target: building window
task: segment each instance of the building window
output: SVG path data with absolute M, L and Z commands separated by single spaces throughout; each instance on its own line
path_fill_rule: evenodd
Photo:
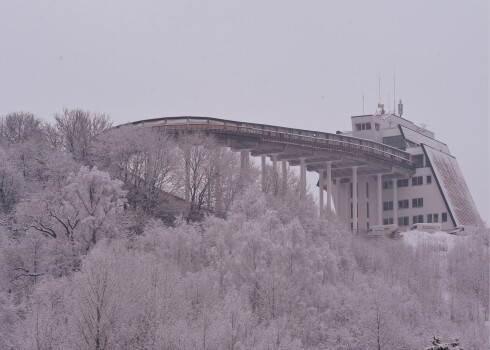
M 442 222 L 447 222 L 447 213 L 442 213 Z
M 418 208 L 423 207 L 423 198 L 415 198 L 413 199 L 412 200 L 412 207 L 414 208 Z
M 383 137 L 383 144 L 404 150 L 405 150 L 406 146 L 406 143 L 404 138 L 400 135 L 396 136 L 393 136 Z
M 432 178 L 430 175 L 426 177 L 426 182 L 427 184 L 431 184 L 432 182 Z
M 413 216 L 413 224 L 422 223 L 423 223 L 423 215 L 419 215 L 417 216 Z
M 380 130 L 380 124 L 379 123 L 375 123 L 375 130 L 378 131 Z
M 439 221 L 439 219 L 438 214 L 433 214 L 433 221 L 434 223 L 438 223 Z
M 424 155 L 422 154 L 418 154 L 420 155 L 414 155 L 412 156 L 412 160 L 414 161 L 416 168 L 423 168 L 424 166 Z
M 383 219 L 383 225 L 388 225 L 393 224 L 393 218 L 389 218 L 387 219 Z
M 355 124 L 356 126 L 356 131 L 367 130 L 371 130 L 371 123 L 369 122 L 367 123 L 359 123 Z
M 366 182 L 366 198 L 369 198 L 369 184 L 370 183 Z
M 353 184 L 351 181 L 350 186 L 350 198 L 353 198 Z
M 393 181 L 391 180 L 387 181 L 384 181 L 383 184 L 383 189 L 392 189 L 393 187 Z
M 407 187 L 408 185 L 408 179 L 401 179 L 397 180 L 397 186 L 398 188 L 403 187 Z
M 383 202 L 383 211 L 389 211 L 393 210 L 393 202 L 391 201 L 387 201 L 389 202 Z
M 432 223 L 433 222 L 432 219 L 432 214 L 427 214 L 427 223 Z
M 398 201 L 398 208 L 400 209 L 404 209 L 409 208 L 409 201 L 407 198 L 406 200 L 402 200 Z
M 369 202 L 367 202 L 366 205 L 366 210 L 367 218 L 369 218 Z
M 351 220 L 353 217 L 353 204 L 351 201 L 350 205 L 351 211 L 350 209 L 351 213 Z
M 409 217 L 399 217 L 398 220 L 398 226 L 408 226 L 409 224 Z
M 416 186 L 423 185 L 423 177 L 421 176 L 416 176 L 418 177 L 413 177 L 412 180 L 412 186 Z

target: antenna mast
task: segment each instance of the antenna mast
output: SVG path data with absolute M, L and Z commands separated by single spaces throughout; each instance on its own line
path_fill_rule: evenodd
M 379 96 L 378 99 L 378 103 L 381 103 L 381 99 L 380 88 L 380 77 L 379 75 L 378 82 L 378 92 Z
M 394 114 L 396 114 L 396 106 L 395 108 L 396 104 L 396 77 L 395 70 L 393 76 L 394 91 L 393 100 Z

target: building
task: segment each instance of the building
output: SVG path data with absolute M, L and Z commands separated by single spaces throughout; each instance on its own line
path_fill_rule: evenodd
M 288 166 L 299 167 L 300 180 L 299 185 L 300 198 L 306 198 L 306 171 L 318 173 L 320 216 L 333 212 L 351 229 L 365 230 L 374 225 L 398 224 L 402 229 L 419 222 L 441 223 L 443 230 L 450 230 L 457 226 L 481 226 L 482 222 L 457 162 L 451 154 L 447 145 L 435 139 L 434 133 L 401 117 L 403 108 L 400 101 L 398 114 L 386 113 L 380 104 L 376 114 L 351 117 L 353 131 L 332 133 L 205 117 L 185 116 L 142 120 L 120 126 L 125 127 L 148 128 L 176 134 L 198 132 L 214 135 L 221 146 L 240 152 L 243 177 L 247 172 L 250 156 L 261 158 L 262 185 L 264 189 L 268 170 L 266 162 L 268 157 L 277 179 L 277 192 L 286 191 Z M 324 202 L 325 190 L 327 195 L 325 207 Z
M 359 177 L 357 187 L 357 209 L 358 220 L 354 220 L 352 177 L 339 179 L 335 187 L 337 191 L 335 203 L 337 214 L 348 223 L 351 229 L 354 229 L 354 221 L 357 221 L 357 229 L 366 229 L 375 224 L 397 224 L 403 229 L 415 223 L 441 223 L 443 230 L 449 230 L 461 225 L 480 226 L 482 222 L 471 195 L 455 158 L 451 154 L 447 145 L 435 139 L 435 134 L 424 126 L 419 126 L 401 117 L 402 107 L 400 100 L 398 116 L 392 113 L 385 114 L 382 105 L 378 106 L 378 113 L 351 117 L 352 125 L 352 132 L 338 132 L 338 134 L 379 142 L 408 152 L 415 163 L 415 172 L 406 177 L 393 176 L 389 174 Z M 381 214 L 377 208 L 382 208 Z

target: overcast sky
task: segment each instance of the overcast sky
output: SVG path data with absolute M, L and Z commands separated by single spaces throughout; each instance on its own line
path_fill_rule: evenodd
M 362 96 L 364 91 L 366 114 L 374 112 L 378 98 L 378 77 L 381 77 L 381 98 L 387 108 L 393 109 L 393 73 L 396 72 L 396 98 L 404 101 L 404 117 L 418 124 L 426 123 L 440 141 L 446 142 L 458 160 L 483 219 L 489 223 L 489 9 L 488 0 L 452 1 L 413 0 L 409 1 L 159 1 L 0 1 L 0 116 L 18 110 L 29 111 L 47 120 L 64 108 L 81 108 L 110 114 L 116 124 L 150 118 L 185 115 L 208 116 L 331 132 L 350 129 L 350 116 L 363 114 Z

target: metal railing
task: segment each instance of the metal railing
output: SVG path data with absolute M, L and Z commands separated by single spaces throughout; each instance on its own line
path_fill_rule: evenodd
M 306 145 L 311 147 L 333 151 L 342 152 L 359 156 L 365 156 L 394 164 L 410 170 L 415 169 L 415 164 L 410 158 L 410 154 L 390 146 L 385 145 L 377 142 L 368 140 L 328 133 L 319 133 L 303 131 L 304 134 L 290 132 L 292 129 L 276 127 L 277 130 L 271 130 L 265 127 L 261 128 L 225 123 L 221 124 L 209 123 L 176 123 L 172 124 L 163 124 L 151 126 L 155 129 L 173 131 L 204 131 L 216 134 L 234 135 L 264 138 L 273 143 L 288 144 L 302 146 Z

